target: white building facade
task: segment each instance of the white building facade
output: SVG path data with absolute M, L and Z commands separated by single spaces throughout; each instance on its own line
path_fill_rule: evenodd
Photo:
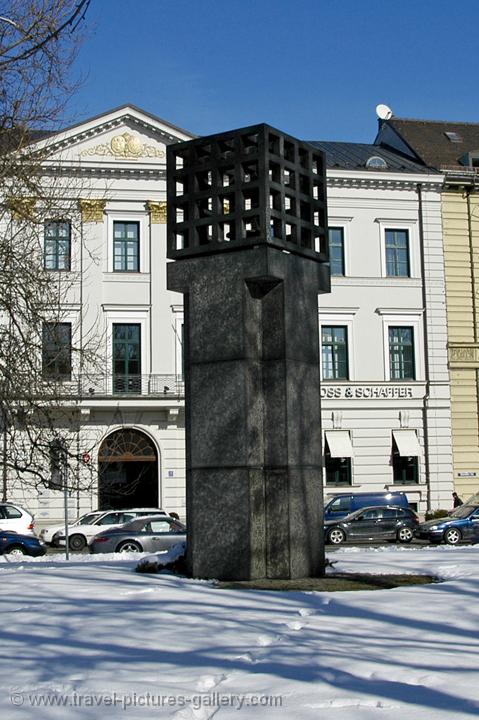
M 69 513 L 75 516 L 98 507 L 159 506 L 185 517 L 184 391 L 182 369 L 182 297 L 166 290 L 166 145 L 190 139 L 192 135 L 132 106 L 124 106 L 49 138 L 52 166 L 61 165 L 64 173 L 82 177 L 77 224 L 46 217 L 54 248 L 57 235 L 70 232 L 69 271 L 74 277 L 67 308 L 77 342 L 96 333 L 100 350 L 100 365 L 94 369 L 74 368 L 67 393 L 77 424 L 78 476 L 84 489 L 71 492 Z M 411 162 L 407 168 L 329 168 L 328 173 L 328 205 L 333 275 L 331 295 L 321 295 L 319 310 L 322 344 L 322 405 L 325 464 L 324 483 L 326 493 L 393 489 L 406 490 L 411 504 L 419 510 L 449 506 L 452 487 L 452 455 L 440 195 L 442 179 L 439 174 L 415 173 Z M 11 498 L 29 508 L 43 525 L 63 516 L 63 494 L 56 489 L 15 486 Z
M 325 458 L 325 495 L 351 490 L 356 492 L 391 490 L 405 491 L 412 506 L 421 512 L 429 509 L 451 508 L 452 466 L 450 391 L 447 363 L 447 335 L 441 217 L 441 175 L 427 173 L 386 153 L 377 159 L 377 148 L 360 146 L 363 163 L 358 163 L 354 146 L 345 144 L 339 149 L 349 155 L 342 164 L 350 167 L 350 155 L 355 156 L 355 168 L 338 169 L 337 144 L 318 143 L 328 154 L 328 220 L 330 231 L 332 292 L 320 298 L 319 318 L 322 342 L 322 388 L 323 445 Z M 373 157 L 372 167 L 368 167 L 368 154 Z
M 45 253 L 51 253 L 51 272 L 67 273 L 70 279 L 65 320 L 76 346 L 93 345 L 98 356 L 94 367 L 74 367 L 64 384 L 65 403 L 70 402 L 74 426 L 78 427 L 76 442 L 78 465 L 69 470 L 76 478 L 69 496 L 69 512 L 72 517 L 99 507 L 162 507 L 185 515 L 184 390 L 181 365 L 182 297 L 166 290 L 166 145 L 188 139 L 193 136 L 129 105 L 110 112 L 48 138 L 52 168 L 78 181 L 64 185 L 79 188 L 78 218 L 51 218 L 45 218 Z M 42 486 L 36 491 L 28 484 L 14 485 L 10 498 L 31 509 L 41 524 L 63 517 L 63 492 Z M 67 237 L 61 248 L 60 257 L 55 248 L 56 237 Z

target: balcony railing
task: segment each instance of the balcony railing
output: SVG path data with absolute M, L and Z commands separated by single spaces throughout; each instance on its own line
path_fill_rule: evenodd
M 184 398 L 184 381 L 182 376 L 167 374 L 116 375 L 98 374 L 88 374 L 63 382 L 55 383 L 55 392 L 62 396 L 78 396 L 85 398 L 121 396 L 122 397 L 169 397 Z

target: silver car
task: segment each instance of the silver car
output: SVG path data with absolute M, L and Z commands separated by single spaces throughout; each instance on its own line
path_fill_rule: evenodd
M 186 527 L 179 520 L 166 516 L 147 516 L 132 521 L 119 528 L 109 529 L 95 536 L 91 541 L 89 547 L 91 553 L 136 552 L 153 552 L 166 551 L 175 544 L 186 541 Z
M 123 527 L 127 523 L 137 518 L 146 516 L 159 515 L 166 515 L 164 510 L 157 508 L 133 508 L 121 510 L 110 510 L 97 513 L 90 513 L 74 523 L 69 528 L 69 548 L 74 551 L 79 551 L 83 550 L 96 534 L 101 532 L 102 527 L 107 526 L 111 528 Z M 52 544 L 62 547 L 66 545 L 65 530 L 63 525 L 61 528 L 53 537 Z

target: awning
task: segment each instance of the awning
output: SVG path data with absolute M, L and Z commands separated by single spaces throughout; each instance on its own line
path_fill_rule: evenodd
M 344 457 L 353 457 L 353 449 L 349 432 L 347 431 L 327 431 L 325 434 L 331 457 L 335 458 Z
M 393 430 L 393 437 L 397 446 L 400 456 L 406 456 L 416 457 L 420 456 L 421 452 L 416 430 Z

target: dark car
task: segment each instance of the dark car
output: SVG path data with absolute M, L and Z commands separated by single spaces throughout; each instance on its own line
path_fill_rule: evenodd
M 402 543 L 407 543 L 411 541 L 414 535 L 414 530 L 418 523 L 418 519 L 412 509 L 395 506 L 373 506 L 358 510 L 337 521 L 326 521 L 324 525 L 326 542 L 337 545 L 347 541 L 380 541 L 385 540 L 398 541 Z
M 119 528 L 107 530 L 95 536 L 90 543 L 89 547 L 91 553 L 136 552 L 154 552 L 165 551 L 174 545 L 186 541 L 186 528 L 180 521 L 168 516 L 152 516 L 136 519 Z
M 46 545 L 33 535 L 25 535 L 16 533 L 13 531 L 2 531 L 0 533 L 0 554 L 15 556 L 31 555 L 35 557 L 44 555 L 46 552 Z
M 324 521 L 338 521 L 357 510 L 370 507 L 387 506 L 391 506 L 408 508 L 409 505 L 407 495 L 403 492 L 376 491 L 378 492 L 344 493 L 337 493 L 325 504 L 324 511 Z
M 456 545 L 462 541 L 466 541 L 479 542 L 479 504 L 465 504 L 458 507 L 447 517 L 427 521 L 419 524 L 415 531 L 415 536 L 421 539 L 425 539 L 432 543 L 436 543 L 445 542 L 450 545 Z

